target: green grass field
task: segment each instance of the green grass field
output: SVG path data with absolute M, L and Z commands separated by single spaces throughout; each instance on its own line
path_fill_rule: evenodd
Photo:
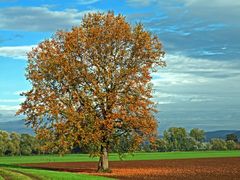
M 17 167 L 13 168 L 5 167 L 4 168 L 0 168 L 0 175 L 4 178 L 2 179 L 13 180 L 57 180 L 80 180 L 78 179 L 85 180 L 107 180 L 111 178 L 100 177 L 98 176 L 93 176 L 82 174 L 71 173 L 65 172 L 59 172 L 46 170 L 28 169 Z
M 91 180 L 98 179 L 109 179 L 109 178 L 89 176 L 90 175 L 84 175 L 64 172 L 60 172 L 52 171 L 18 167 L 17 164 L 26 163 L 30 163 L 53 162 L 71 162 L 98 161 L 98 158 L 91 158 L 86 154 L 72 154 L 70 155 L 66 155 L 62 157 L 55 155 L 46 155 L 30 156 L 0 157 L 0 179 L 11 179 L 15 180 L 16 179 L 21 180 L 21 179 L 25 180 L 32 179 L 64 179 L 87 179 Z M 124 158 L 124 160 L 150 160 L 171 159 L 175 159 L 198 158 L 223 157 L 240 157 L 240 150 L 236 151 L 210 151 L 188 152 L 168 152 L 160 153 L 156 152 L 152 153 L 135 153 L 133 156 L 129 155 Z M 109 154 L 110 161 L 116 161 L 120 160 L 117 154 Z

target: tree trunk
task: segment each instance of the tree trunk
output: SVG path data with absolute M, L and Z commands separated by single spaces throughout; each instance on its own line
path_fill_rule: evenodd
M 109 168 L 108 153 L 107 148 L 105 147 L 101 147 L 101 153 L 100 158 L 98 164 L 98 172 L 111 172 L 111 170 Z

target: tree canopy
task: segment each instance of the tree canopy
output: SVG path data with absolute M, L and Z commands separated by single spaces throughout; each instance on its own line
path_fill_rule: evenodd
M 151 82 L 151 72 L 159 67 L 165 66 L 165 62 L 161 60 L 164 55 L 161 44 L 157 36 L 154 36 L 144 29 L 140 23 L 133 27 L 129 24 L 122 15 L 115 16 L 113 12 L 109 12 L 105 14 L 101 13 L 88 14 L 84 17 L 79 27 L 73 27 L 71 31 L 58 31 L 52 38 L 42 42 L 28 54 L 28 65 L 26 71 L 26 77 L 31 82 L 32 86 L 31 90 L 22 94 L 26 96 L 26 100 L 21 104 L 21 108 L 18 113 L 26 115 L 26 122 L 34 128 L 37 133 L 38 137 L 47 140 L 46 146 L 63 153 L 77 145 L 81 147 L 87 147 L 91 155 L 95 155 L 100 157 L 99 168 L 104 170 L 108 169 L 107 153 L 109 152 L 111 145 L 118 146 L 121 141 L 125 141 L 130 142 L 126 151 L 134 151 L 137 146 L 145 140 L 154 137 L 156 133 L 157 123 L 152 113 L 155 111 L 154 104 L 151 100 L 152 87 Z
M 226 140 L 229 141 L 231 140 L 235 142 L 238 142 L 238 136 L 235 134 L 233 133 L 228 134 L 226 136 Z
M 203 142 L 205 138 L 205 134 L 204 130 L 197 128 L 193 128 L 192 130 L 191 128 L 190 135 L 192 137 L 197 141 Z

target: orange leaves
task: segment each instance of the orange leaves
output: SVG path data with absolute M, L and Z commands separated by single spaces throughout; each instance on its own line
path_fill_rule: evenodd
M 103 145 L 107 147 L 110 142 L 115 142 L 117 147 L 122 140 L 133 143 L 132 150 L 147 137 L 151 137 L 156 131 L 156 122 L 152 115 L 153 110 L 152 105 L 154 103 L 149 100 L 151 96 L 150 74 L 154 67 L 166 65 L 161 59 L 165 53 L 162 50 L 162 46 L 158 38 L 153 36 L 148 32 L 144 30 L 143 26 L 139 24 L 135 27 L 131 27 L 122 15 L 115 16 L 112 12 L 106 14 L 100 13 L 89 14 L 84 17 L 82 23 L 79 27 L 74 27 L 70 32 L 59 31 L 50 40 L 46 40 L 41 43 L 28 54 L 27 78 L 32 82 L 32 90 L 25 94 L 27 100 L 22 104 L 20 112 L 26 115 L 29 123 L 41 134 L 46 134 L 46 139 L 54 141 L 54 146 L 61 148 L 63 152 L 71 148 L 75 143 L 81 146 L 88 146 L 93 154 L 98 154 L 99 146 Z

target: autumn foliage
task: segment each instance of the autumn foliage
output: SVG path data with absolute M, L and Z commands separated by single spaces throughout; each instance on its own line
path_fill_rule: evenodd
M 140 23 L 133 27 L 128 23 L 122 15 L 115 16 L 112 12 L 105 14 L 99 13 L 89 14 L 84 17 L 80 26 L 74 27 L 69 32 L 59 31 L 50 39 L 42 42 L 28 54 L 28 66 L 26 72 L 26 76 L 32 85 L 32 89 L 28 93 L 23 93 L 26 97 L 25 102 L 21 104 L 21 108 L 18 113 L 26 115 L 26 122 L 36 130 L 38 137 L 43 139 L 47 142 L 46 147 L 64 153 L 76 146 L 88 148 L 89 153 L 100 157 L 99 167 L 105 169 L 109 166 L 102 167 L 107 159 L 107 154 L 112 147 L 116 149 L 122 145 L 122 142 L 127 142 L 127 148 L 122 148 L 120 153 L 132 151 L 142 142 L 147 139 L 154 137 L 156 132 L 157 123 L 153 116 L 154 109 L 154 105 L 150 98 L 152 93 L 151 76 L 151 71 L 156 70 L 160 66 L 165 66 L 165 62 L 161 59 L 164 54 L 161 43 L 157 37 L 144 30 L 143 26 Z

